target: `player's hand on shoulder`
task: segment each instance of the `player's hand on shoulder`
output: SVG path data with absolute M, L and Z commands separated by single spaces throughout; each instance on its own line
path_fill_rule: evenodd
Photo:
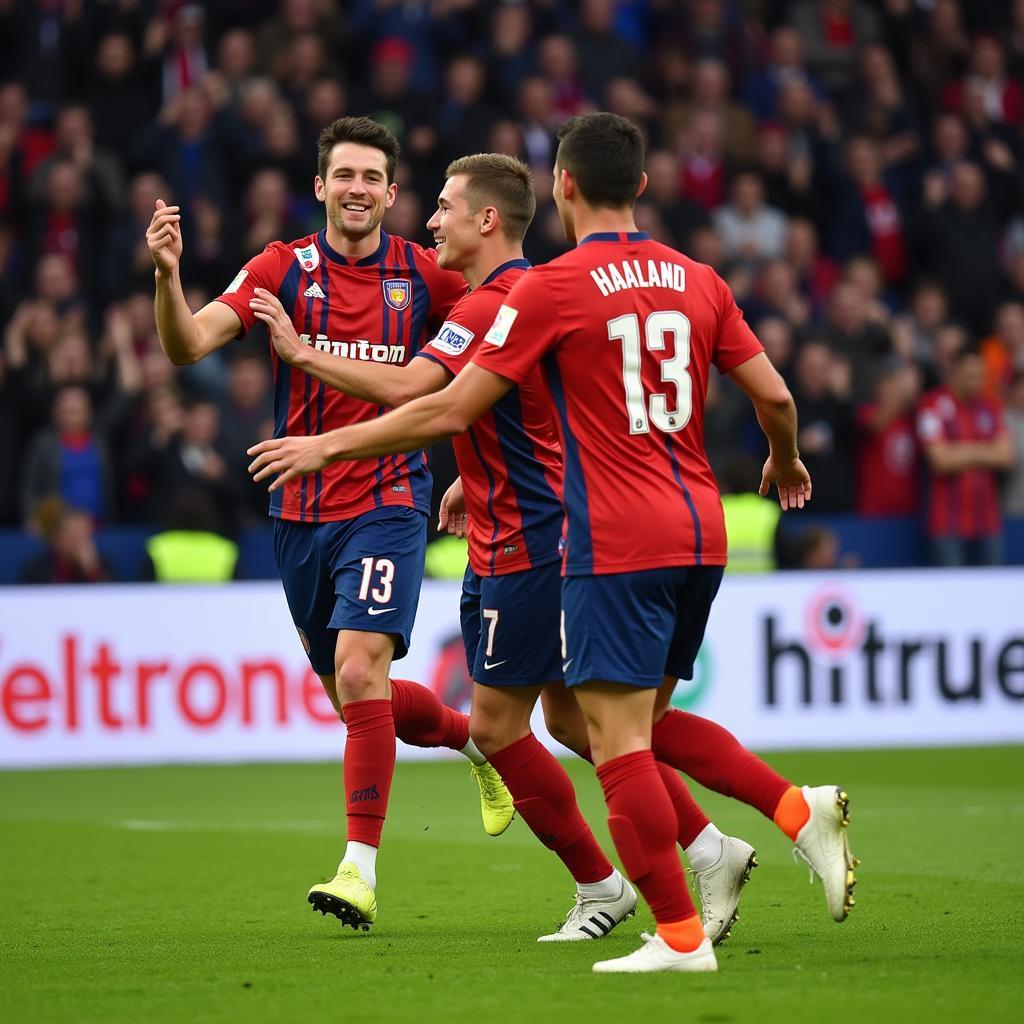
M 266 289 L 257 287 L 249 304 L 255 316 L 267 325 L 272 343 L 280 358 L 290 364 L 294 362 L 304 347 L 298 336 L 293 323 L 277 296 Z
M 461 539 L 465 538 L 468 525 L 468 515 L 466 511 L 463 487 L 461 477 L 457 477 L 445 493 L 440 503 L 438 527 L 438 531 L 445 531 Z
M 262 441 L 247 450 L 247 454 L 255 457 L 247 469 L 256 483 L 274 477 L 267 490 L 271 492 L 276 491 L 291 479 L 322 470 L 329 463 L 323 435 L 309 436 L 288 436 Z
M 177 266 L 182 254 L 182 242 L 180 226 L 180 208 L 176 206 L 169 206 L 161 199 L 157 199 L 154 213 L 146 233 L 147 245 L 157 271 L 166 274 L 172 273 Z
M 805 466 L 799 458 L 786 462 L 778 462 L 771 455 L 764 464 L 759 493 L 762 497 L 767 497 L 772 483 L 776 486 L 781 507 L 783 511 L 795 508 L 803 508 L 805 503 L 811 499 L 812 488 L 810 476 Z

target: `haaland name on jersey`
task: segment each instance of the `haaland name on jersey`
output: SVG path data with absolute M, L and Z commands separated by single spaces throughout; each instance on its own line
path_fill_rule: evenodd
M 313 347 L 319 351 L 328 353 L 342 358 L 383 363 L 404 364 L 406 357 L 406 346 L 377 344 L 365 339 L 360 339 L 349 342 L 343 341 L 333 341 L 319 333 L 314 338 L 307 334 L 302 334 L 298 336 L 302 343 Z
M 590 270 L 590 275 L 604 296 L 627 289 L 652 287 L 669 288 L 679 292 L 685 292 L 685 270 L 683 266 L 667 261 L 646 260 L 646 270 L 641 261 L 636 259 L 620 261 Z

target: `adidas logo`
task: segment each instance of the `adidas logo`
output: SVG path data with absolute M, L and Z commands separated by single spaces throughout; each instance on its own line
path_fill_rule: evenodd
M 303 292 L 304 296 L 308 298 L 313 298 L 325 300 L 326 296 L 318 284 L 315 282 Z

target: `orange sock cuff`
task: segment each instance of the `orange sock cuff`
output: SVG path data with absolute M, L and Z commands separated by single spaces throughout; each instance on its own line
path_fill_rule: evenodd
M 656 930 L 658 935 L 673 949 L 678 952 L 691 952 L 697 949 L 706 936 L 699 916 L 695 914 L 682 920 L 669 923 L 659 923 Z
M 810 810 L 801 788 L 792 785 L 782 796 L 774 812 L 773 819 L 775 823 L 791 840 L 795 841 L 799 832 L 810 818 Z

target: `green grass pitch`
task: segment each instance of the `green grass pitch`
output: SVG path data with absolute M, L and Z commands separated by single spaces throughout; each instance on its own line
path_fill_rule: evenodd
M 331 873 L 341 848 L 340 770 L 337 765 L 194 767 L 0 773 L 0 1020 L 7 1022 L 236 1022 L 346 1020 L 363 1022 L 508 1021 L 852 1022 L 1024 1021 L 1024 748 L 1009 748 L 777 755 L 768 760 L 798 782 L 843 784 L 851 795 L 851 846 L 861 861 L 856 909 L 842 926 L 828 919 L 821 890 L 790 857 L 790 844 L 754 811 L 699 789 L 695 793 L 722 828 L 756 844 L 761 865 L 751 878 L 732 937 L 720 949 L 717 975 L 593 976 L 592 961 L 629 952 L 651 922 L 645 910 L 601 942 L 540 947 L 534 937 L 557 923 L 572 901 L 571 881 L 518 819 L 504 836 L 490 840 L 480 828 L 475 788 L 463 763 L 403 764 L 397 770 L 379 865 L 379 923 L 367 936 L 313 913 L 304 900 L 307 886 Z M 607 845 L 601 794 L 589 766 L 569 765 L 585 812 Z

